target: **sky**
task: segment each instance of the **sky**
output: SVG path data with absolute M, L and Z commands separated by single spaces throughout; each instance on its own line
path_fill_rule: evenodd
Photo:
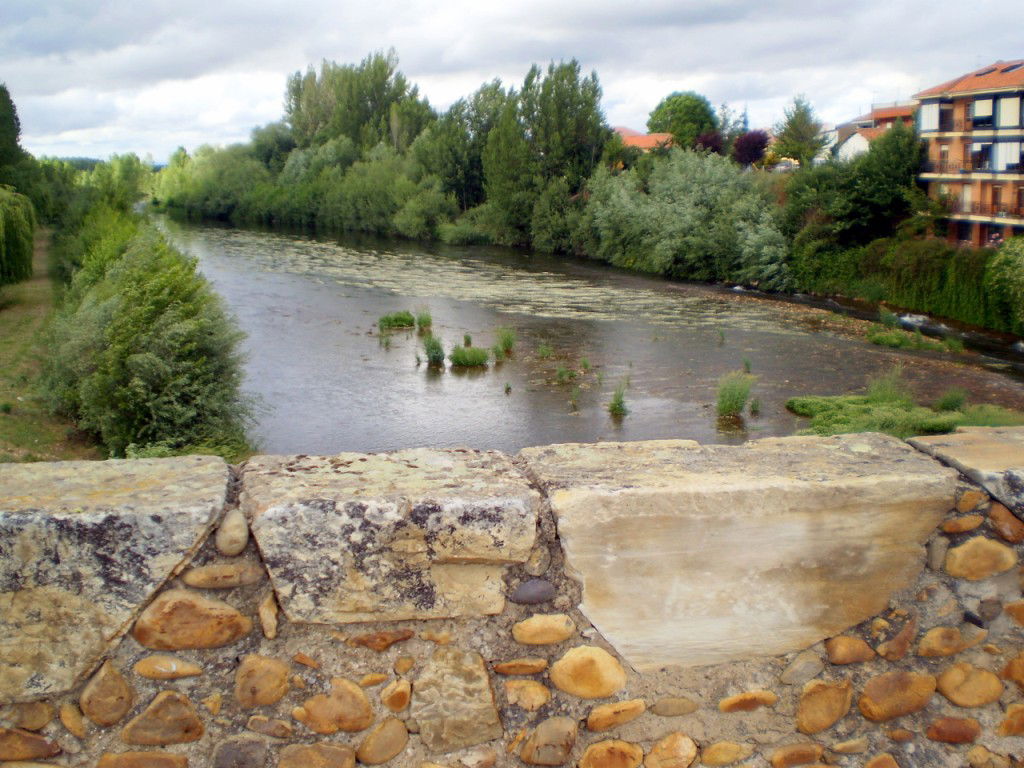
M 696 90 L 716 105 L 726 102 L 736 111 L 748 110 L 751 127 L 772 127 L 797 93 L 807 97 L 824 123 L 842 122 L 868 110 L 871 104 L 907 99 L 914 93 L 994 61 L 1024 57 L 1018 4 L 1010 0 L 815 0 L 649 0 L 639 3 L 568 0 L 525 0 L 521 2 L 446 0 L 244 0 L 0 0 L 0 82 L 6 82 L 20 114 L 23 147 L 37 155 L 105 157 L 130 151 L 162 163 L 178 145 L 191 151 L 204 143 L 223 145 L 246 140 L 252 127 L 282 118 L 286 76 L 325 60 L 357 62 L 374 50 L 396 49 L 402 71 L 439 110 L 495 77 L 517 86 L 532 63 L 577 58 L 585 71 L 596 70 L 603 88 L 603 105 L 609 124 L 644 129 L 649 112 L 672 91 Z

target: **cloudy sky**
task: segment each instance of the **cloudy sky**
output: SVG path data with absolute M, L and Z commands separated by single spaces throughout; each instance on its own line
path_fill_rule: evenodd
M 648 0 L 639 3 L 571 0 L 482 1 L 409 0 L 0 0 L 0 82 L 6 82 L 20 113 L 23 146 L 35 154 L 102 156 L 131 151 L 163 161 L 175 147 L 245 140 L 251 127 L 281 118 L 286 75 L 323 59 L 356 62 L 372 50 L 396 48 L 403 72 L 441 109 L 493 77 L 518 84 L 531 63 L 576 57 L 586 70 L 596 69 L 603 87 L 605 112 L 611 124 L 643 128 L 649 112 L 663 96 L 675 90 L 695 90 L 741 111 L 746 106 L 755 128 L 775 123 L 794 94 L 805 93 L 825 122 L 839 122 L 866 110 L 872 102 L 893 101 L 996 60 L 1024 57 L 1018 4 L 1010 0 L 789 0 Z

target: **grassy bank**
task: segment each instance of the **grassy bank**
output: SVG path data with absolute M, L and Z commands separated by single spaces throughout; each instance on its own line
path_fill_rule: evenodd
M 103 453 L 91 439 L 76 429 L 70 421 L 50 415 L 36 390 L 36 386 L 43 356 L 42 331 L 54 307 L 54 288 L 47 275 L 49 232 L 39 231 L 34 242 L 34 275 L 30 280 L 0 289 L 0 389 L 0 462 L 41 460 L 102 459 Z

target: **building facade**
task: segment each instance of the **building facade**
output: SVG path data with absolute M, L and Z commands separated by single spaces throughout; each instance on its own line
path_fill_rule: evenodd
M 1011 236 L 1024 234 L 1024 80 L 1024 60 L 995 63 L 919 93 L 918 125 L 921 137 L 927 142 L 927 160 L 920 178 L 927 186 L 929 196 L 945 202 L 949 222 L 948 235 L 951 240 L 978 246 L 995 243 Z

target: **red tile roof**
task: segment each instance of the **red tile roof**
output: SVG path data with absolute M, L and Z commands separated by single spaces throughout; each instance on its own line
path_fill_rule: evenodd
M 876 108 L 872 110 L 870 118 L 876 121 L 885 119 L 906 118 L 911 118 L 916 107 L 915 105 L 901 105 L 897 106 Z
M 647 151 L 668 146 L 672 143 L 672 135 L 669 133 L 657 133 L 643 134 L 628 128 L 620 127 L 615 127 L 614 130 L 622 139 L 624 146 L 629 147 L 634 147 L 642 150 Z
M 925 90 L 915 95 L 918 99 L 936 96 L 959 94 L 1016 87 L 1024 88 L 1024 59 L 1009 61 L 999 61 L 949 81 Z

